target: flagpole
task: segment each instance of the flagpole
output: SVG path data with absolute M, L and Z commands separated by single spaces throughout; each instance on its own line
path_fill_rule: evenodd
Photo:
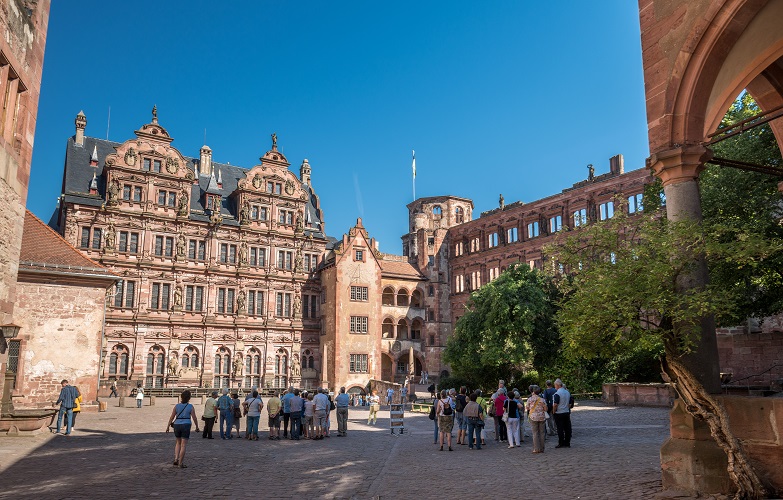
M 414 202 L 416 199 L 415 185 L 416 173 L 415 152 L 415 150 L 412 150 L 412 176 L 413 198 Z

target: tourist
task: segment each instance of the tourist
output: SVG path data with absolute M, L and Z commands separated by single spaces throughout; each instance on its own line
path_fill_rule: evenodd
M 483 397 L 483 394 L 481 390 L 476 390 L 475 393 L 477 397 L 475 402 L 480 405 L 483 411 L 483 415 L 488 415 L 488 409 L 489 401 Z M 481 446 L 486 445 L 486 425 L 481 425 L 480 428 Z M 483 419 L 482 423 L 484 424 L 487 422 Z
M 436 387 L 434 383 L 427 388 L 427 390 L 430 394 L 431 398 L 435 399 L 435 393 Z
M 314 394 L 308 394 L 304 402 L 304 415 L 303 434 L 305 438 L 314 439 L 316 435 L 315 431 L 314 422 L 315 411 Z
M 259 396 L 257 390 L 254 389 L 251 394 L 251 399 L 245 401 L 244 404 L 247 417 L 246 430 L 246 439 L 251 440 L 258 440 L 258 430 L 261 412 L 264 406 L 262 399 Z
M 380 407 L 380 399 L 377 393 L 377 390 L 373 390 L 372 395 L 368 397 L 369 404 L 369 408 L 368 425 L 375 425 L 377 421 L 377 414 Z
M 455 422 L 458 428 L 457 445 L 463 445 L 467 444 L 466 441 L 467 429 L 468 423 L 464 417 L 463 412 L 468 403 L 467 392 L 467 386 L 461 386 L 459 395 L 456 396 L 455 407 Z
M 212 432 L 215 421 L 218 404 L 217 402 L 218 392 L 216 391 L 212 391 L 211 396 L 206 400 L 202 417 L 204 421 L 204 429 L 202 434 L 202 438 L 209 439 L 213 439 Z
M 405 405 L 407 400 L 408 390 L 407 385 L 403 385 L 403 386 L 400 391 L 401 397 L 401 404 Z
M 137 408 L 142 408 L 144 393 L 141 382 L 137 384 L 136 394 L 136 398 Z
M 285 395 L 281 398 L 283 410 L 283 437 L 286 438 L 288 437 L 288 432 L 290 416 L 290 400 L 293 396 L 294 389 L 291 385 Z
M 524 407 L 515 398 L 506 398 L 503 404 L 504 416 L 506 420 L 507 433 L 509 445 L 508 448 L 510 449 L 520 445 L 519 431 L 520 409 Z M 512 395 L 517 398 L 520 396 L 518 392 Z
M 555 448 L 561 448 L 563 447 L 570 448 L 572 432 L 570 416 L 571 404 L 571 397 L 570 393 L 559 378 L 555 380 L 554 385 L 556 392 L 553 397 L 553 415 L 556 421 L 558 437 L 558 444 Z
M 258 392 L 258 390 L 257 386 L 252 386 L 250 390 L 245 397 L 244 401 L 246 402 L 253 398 L 252 394 L 254 393 L 252 392 Z
M 228 392 L 228 388 L 222 388 L 222 396 L 218 399 L 219 419 L 220 439 L 232 439 L 231 431 L 232 433 L 233 407 L 233 401 Z M 225 432 L 224 429 L 224 423 L 225 425 Z
M 506 440 L 507 432 L 506 425 L 502 418 L 503 414 L 504 403 L 507 398 L 506 395 L 506 390 L 504 387 L 500 387 L 491 400 L 494 407 L 495 441 L 505 442 Z
M 271 440 L 280 440 L 279 432 L 280 430 L 281 417 L 282 403 L 277 393 L 274 393 L 273 397 L 268 400 L 267 408 L 268 414 L 269 438 Z
M 529 388 L 530 396 L 527 400 L 526 407 L 529 415 L 528 418 L 530 422 L 533 442 L 533 453 L 543 453 L 545 442 L 546 421 L 548 417 L 546 402 L 544 398 L 540 396 L 541 388 L 537 385 L 531 385 Z
M 552 436 L 556 435 L 555 420 L 553 417 L 553 397 L 557 390 L 553 386 L 553 382 L 550 380 L 546 380 L 546 388 L 543 394 L 547 407 L 547 411 L 550 416 L 546 421 L 547 435 Z
M 77 398 L 75 398 L 74 403 L 75 405 L 72 412 L 72 422 L 71 426 L 72 430 L 75 429 L 76 421 L 79 414 L 81 410 L 81 403 L 83 402 L 83 398 L 80 391 L 79 391 L 78 387 L 74 386 L 78 394 L 79 394 Z
M 519 422 L 518 443 L 524 443 L 524 438 L 526 434 L 524 429 L 525 413 L 525 399 L 521 397 L 521 393 L 518 389 L 514 388 L 511 392 L 514 396 L 514 400 L 518 403 L 519 413 Z
M 116 382 L 112 381 L 110 389 L 110 398 L 112 397 L 116 397 L 118 396 Z
M 236 428 L 237 434 L 237 438 L 240 438 L 240 427 L 242 416 L 242 409 L 241 404 L 238 393 L 232 393 L 232 425 L 229 429 L 229 435 L 233 434 L 231 429 Z
M 61 390 L 55 405 L 59 404 L 60 408 L 58 413 L 56 429 L 56 433 L 60 433 L 64 413 L 66 417 L 66 430 L 65 435 L 70 435 L 73 423 L 73 409 L 76 405 L 75 401 L 79 396 L 78 390 L 74 387 L 69 385 L 67 380 L 61 380 Z
M 477 403 L 478 393 L 474 392 L 469 397 L 469 401 L 463 409 L 463 416 L 467 424 L 467 442 L 469 449 L 473 449 L 475 444 L 477 450 L 480 450 L 483 443 L 480 437 L 481 431 L 484 426 L 484 418 L 483 420 L 484 411 L 481 405 Z
M 315 412 L 314 420 L 316 429 L 316 435 L 315 439 L 322 439 L 326 436 L 327 432 L 326 422 L 327 416 L 330 410 L 330 402 L 326 394 L 326 389 L 319 388 L 313 400 Z
M 436 413 L 438 417 L 438 424 L 440 432 L 440 451 L 443 451 L 444 441 L 448 441 L 448 450 L 453 452 L 452 445 L 452 439 L 451 432 L 453 428 L 453 414 L 454 412 L 451 403 L 451 398 L 449 398 L 446 390 L 442 390 L 440 399 L 437 403 Z
M 347 436 L 348 409 L 350 398 L 346 392 L 345 387 L 340 387 L 340 393 L 335 398 L 335 402 L 338 426 L 338 436 Z
M 187 440 L 189 439 L 191 427 L 191 419 L 195 426 L 195 431 L 199 432 L 198 420 L 193 405 L 189 403 L 191 395 L 190 390 L 186 390 L 181 393 L 181 402 L 175 405 L 171 413 L 166 429 L 167 434 L 173 427 L 176 440 L 175 449 L 175 455 L 173 465 L 182 468 L 186 468 L 184 462 Z
M 291 440 L 300 440 L 301 426 L 301 419 L 304 400 L 300 397 L 300 393 L 299 389 L 294 389 L 292 395 L 289 399 L 290 416 L 291 426 Z
M 334 402 L 334 392 L 329 392 L 325 389 L 325 393 L 329 402 L 329 407 L 326 412 L 325 432 L 324 436 L 328 438 L 330 437 L 331 419 L 331 412 L 336 409 Z
M 394 392 L 395 392 L 393 388 L 391 387 L 390 386 L 387 390 L 387 405 L 391 405 L 393 400 Z

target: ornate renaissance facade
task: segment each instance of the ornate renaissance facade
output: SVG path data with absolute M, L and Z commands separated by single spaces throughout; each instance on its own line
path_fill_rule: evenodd
M 213 161 L 210 147 L 202 147 L 197 158 L 187 157 L 172 146 L 173 139 L 158 121 L 156 108 L 151 121 L 135 132 L 136 137 L 120 143 L 85 137 L 86 117 L 80 112 L 76 119 L 76 133 L 67 143 L 63 190 L 56 222 L 68 242 L 121 278 L 108 294 L 100 378 L 154 386 L 245 386 L 279 387 L 301 384 L 300 357 L 304 351 L 316 353 L 319 349 L 319 285 L 314 273 L 327 243 L 319 200 L 310 184 L 311 168 L 306 159 L 302 162 L 298 179 L 288 168 L 289 164 L 272 136 L 272 148 L 261 157 L 258 165 L 248 169 Z

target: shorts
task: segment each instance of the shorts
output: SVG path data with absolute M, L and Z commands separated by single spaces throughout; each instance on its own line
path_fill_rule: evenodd
M 271 428 L 275 428 L 279 429 L 281 425 L 281 416 L 279 412 L 277 415 L 273 417 L 269 417 L 268 422 L 268 426 Z
M 190 435 L 191 427 L 191 423 L 185 424 L 173 424 L 174 435 L 176 438 L 189 439 Z
M 463 416 L 463 412 L 456 412 L 456 424 L 458 429 L 461 430 L 467 430 L 467 418 Z
M 438 421 L 439 431 L 445 433 L 451 433 L 453 428 L 454 420 L 451 416 L 439 416 Z
M 315 424 L 316 425 L 320 427 L 325 427 L 326 426 L 327 418 L 327 414 L 326 410 L 316 410 L 315 412 L 315 416 L 314 420 Z

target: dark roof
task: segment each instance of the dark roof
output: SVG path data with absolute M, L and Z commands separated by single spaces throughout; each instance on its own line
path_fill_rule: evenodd
M 102 171 L 107 155 L 113 154 L 122 143 L 89 137 L 84 137 L 84 145 L 80 146 L 75 143 L 75 137 L 71 136 L 67 141 L 63 185 L 63 201 L 91 206 L 101 206 L 105 199 L 106 181 Z M 192 186 L 190 200 L 190 220 L 208 221 L 209 217 L 205 213 L 204 198 L 203 194 L 207 191 L 221 195 L 222 205 L 223 225 L 238 225 L 238 210 L 230 196 L 237 188 L 239 180 L 244 179 L 248 169 L 228 164 L 219 163 L 213 161 L 212 165 L 216 173 L 220 172 L 221 184 L 210 185 L 212 176 L 198 175 L 198 183 Z M 313 225 L 313 229 L 305 228 L 305 233 L 321 238 L 325 238 L 322 228 L 323 215 L 316 205 L 316 196 L 311 186 L 303 186 L 310 195 L 305 214 L 305 221 L 309 220 Z M 195 174 L 199 160 L 185 155 L 186 167 Z M 94 174 L 98 177 L 98 195 L 89 195 L 89 187 Z M 96 148 L 98 160 L 97 166 L 90 166 L 90 157 Z
M 70 274 L 78 274 L 101 275 L 110 278 L 115 277 L 107 268 L 85 256 L 57 233 L 34 215 L 28 210 L 25 215 L 25 219 L 20 256 L 20 269 L 49 269 L 61 272 L 66 271 Z

